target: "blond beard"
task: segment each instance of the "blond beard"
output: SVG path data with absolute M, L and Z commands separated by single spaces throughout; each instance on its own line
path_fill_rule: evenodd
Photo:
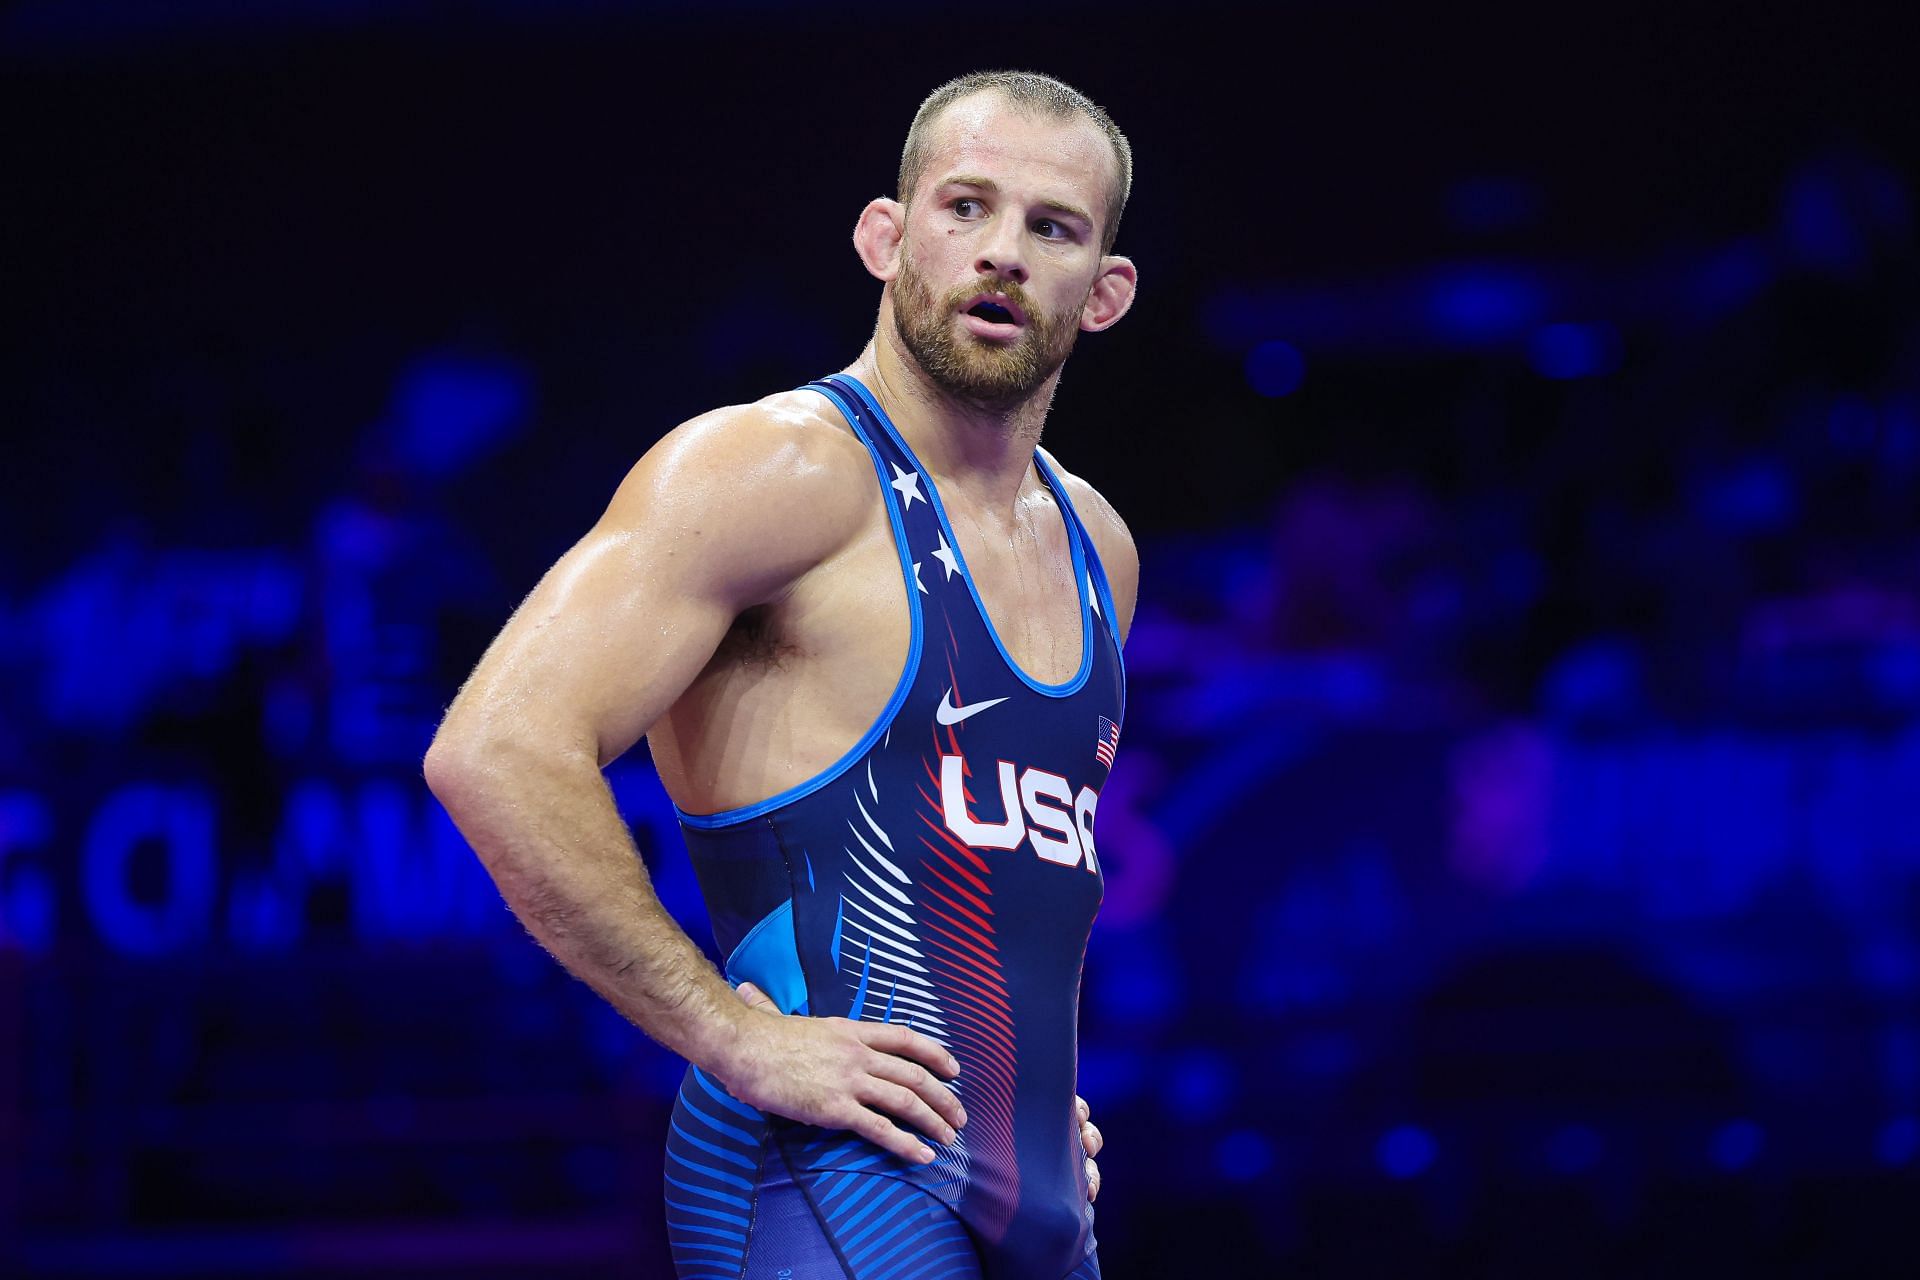
M 936 301 L 925 282 L 904 259 L 894 284 L 893 313 L 895 329 L 903 346 L 937 387 L 956 399 L 986 408 L 1005 410 L 1029 400 L 1063 364 L 1078 335 L 1078 311 L 1049 316 L 1037 310 L 1017 284 L 1010 281 L 977 282 Z M 1002 292 L 1020 306 L 1029 321 L 1027 330 L 1011 343 L 993 343 L 966 333 L 957 336 L 952 321 L 962 304 L 986 289 Z

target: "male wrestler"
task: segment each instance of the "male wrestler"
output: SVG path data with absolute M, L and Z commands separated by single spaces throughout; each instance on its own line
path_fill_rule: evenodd
M 453 703 L 426 760 L 427 778 L 535 938 L 629 1018 L 690 1063 L 669 1134 L 666 1182 L 670 1243 L 682 1277 L 1097 1277 L 1091 1201 L 1099 1136 L 1073 1092 L 1079 972 L 1102 883 L 1092 827 L 1124 717 L 1120 647 L 1133 613 L 1138 561 L 1125 526 L 1104 499 L 1037 449 L 1044 419 L 1075 335 L 1113 326 L 1132 304 L 1136 269 L 1110 252 L 1131 179 L 1128 143 L 1102 110 L 1060 82 L 1027 73 L 978 73 L 936 89 L 914 119 L 900 164 L 899 199 L 873 199 L 853 234 L 860 261 L 883 286 L 874 338 L 843 374 L 681 424 L 638 460 L 595 527 L 552 568 L 514 614 Z M 723 980 L 659 905 L 599 771 L 643 736 L 678 810 L 727 967 Z

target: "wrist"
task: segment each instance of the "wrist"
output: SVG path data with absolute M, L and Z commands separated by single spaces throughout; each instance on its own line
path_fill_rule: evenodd
M 714 1007 L 711 1016 L 701 1019 L 684 1054 L 688 1061 L 709 1076 L 724 1083 L 733 1075 L 743 1041 L 748 1033 L 747 1016 L 752 1012 L 732 997 L 731 991 L 723 988 L 726 994 Z

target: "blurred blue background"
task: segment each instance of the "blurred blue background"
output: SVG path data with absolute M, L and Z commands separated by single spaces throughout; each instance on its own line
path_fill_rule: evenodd
M 1109 1276 L 1842 1274 L 1900 1273 L 1920 1164 L 1920 284 L 1914 202 L 1920 128 L 1908 38 L 1848 5 L 1433 6 L 1403 2 L 941 11 L 792 3 L 24 3 L 0 13 L 5 489 L 0 509 L 0 1274 L 48 1276 L 664 1276 L 661 1135 L 678 1064 L 570 979 L 521 931 L 418 777 L 438 713 L 520 596 L 596 516 L 629 463 L 678 420 L 838 369 L 866 339 L 878 294 L 846 243 L 859 205 L 891 189 L 901 138 L 920 96 L 954 73 L 1007 64 L 1056 73 L 1104 103 L 1135 142 L 1139 177 L 1118 247 L 1141 264 L 1141 305 L 1071 361 L 1046 442 L 1128 516 L 1144 554 L 1126 737 L 1101 816 L 1108 895 L 1086 965 L 1081 1085 L 1109 1139 L 1097 1227 Z M 710 945 L 671 811 L 639 749 L 610 773 L 664 899 Z

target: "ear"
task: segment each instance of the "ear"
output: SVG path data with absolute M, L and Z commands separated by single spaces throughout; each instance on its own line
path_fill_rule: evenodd
M 864 207 L 856 223 L 853 238 L 856 251 L 869 273 L 881 282 L 889 282 L 897 275 L 899 258 L 905 227 L 905 207 L 893 199 L 875 198 Z
M 1102 259 L 1102 269 L 1091 288 L 1080 318 L 1080 330 L 1088 332 L 1097 332 L 1113 326 L 1131 308 L 1137 286 L 1137 270 L 1130 260 L 1122 256 L 1108 255 Z

